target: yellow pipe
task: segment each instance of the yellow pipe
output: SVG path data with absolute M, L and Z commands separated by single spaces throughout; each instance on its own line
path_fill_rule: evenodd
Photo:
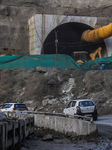
M 97 29 L 89 30 L 84 31 L 81 38 L 83 41 L 90 42 L 96 42 L 100 40 L 102 40 L 111 36 L 112 36 L 112 24 L 110 24 L 108 25 Z

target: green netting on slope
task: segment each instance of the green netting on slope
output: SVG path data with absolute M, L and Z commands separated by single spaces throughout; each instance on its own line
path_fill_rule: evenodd
M 112 69 L 112 57 L 105 57 L 103 58 L 98 59 L 94 60 L 91 60 L 87 62 L 82 64 L 80 67 L 80 69 L 85 70 L 98 70 L 102 68 L 102 65 L 104 69 Z
M 39 66 L 42 67 L 48 67 L 65 68 L 69 68 L 85 70 L 97 70 L 101 69 L 101 68 L 103 64 L 104 69 L 112 69 L 112 57 L 108 57 L 97 59 L 93 61 L 94 60 L 87 61 L 89 62 L 83 63 L 80 67 L 70 56 L 63 54 L 54 55 L 56 54 L 51 54 L 49 55 L 27 55 L 9 56 L 4 56 L 0 57 L 0 69 L 17 69 L 30 68 L 34 68 Z
M 0 69 L 17 69 L 30 68 L 34 68 L 39 66 L 42 67 L 49 67 L 66 68 L 72 68 L 76 69 L 79 68 L 79 67 L 75 61 L 69 56 L 64 54 L 65 55 L 57 54 L 59 55 L 52 54 L 50 55 L 26 55 L 10 56 L 4 56 L 0 57 Z

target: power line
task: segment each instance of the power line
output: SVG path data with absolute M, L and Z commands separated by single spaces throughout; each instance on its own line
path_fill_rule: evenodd
M 58 42 L 58 46 L 69 46 L 67 47 L 71 46 L 69 47 L 73 46 L 73 47 L 77 45 L 78 46 L 87 46 L 92 45 L 99 44 L 103 43 L 100 41 L 99 42 L 89 43 L 85 43 L 79 42 L 75 43 L 69 42 Z M 55 42 L 48 42 L 50 43 L 45 43 L 44 46 L 47 46 L 55 44 Z

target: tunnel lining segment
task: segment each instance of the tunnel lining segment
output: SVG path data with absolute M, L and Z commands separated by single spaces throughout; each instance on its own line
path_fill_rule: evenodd
M 71 22 L 76 22 L 85 24 L 90 26 L 94 28 L 96 25 L 97 21 L 97 17 L 93 17 L 79 16 L 73 16 L 57 15 L 49 15 L 37 14 L 33 16 L 28 20 L 29 30 L 29 52 L 31 55 L 34 54 L 41 54 L 41 52 L 44 41 L 48 35 L 53 29 L 62 24 L 68 23 Z

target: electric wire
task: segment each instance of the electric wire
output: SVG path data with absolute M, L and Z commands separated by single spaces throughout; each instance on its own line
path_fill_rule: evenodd
M 89 46 L 97 44 L 101 44 L 103 42 L 100 41 L 98 42 L 88 43 L 84 43 L 80 42 L 78 43 L 64 42 L 58 42 L 58 45 L 62 47 L 64 46 L 73 47 L 77 45 L 78 46 Z M 48 42 L 50 43 L 45 43 L 44 46 L 47 46 L 55 44 L 55 42 Z

